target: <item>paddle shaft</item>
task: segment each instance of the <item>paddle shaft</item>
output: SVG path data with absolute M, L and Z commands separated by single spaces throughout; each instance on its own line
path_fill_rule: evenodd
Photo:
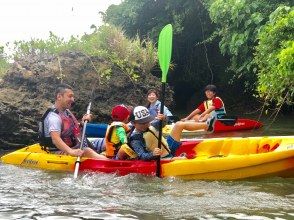
M 166 83 L 162 82 L 162 90 L 161 99 L 160 114 L 164 114 L 164 107 L 165 93 Z M 161 119 L 159 122 L 159 133 L 158 137 L 159 135 L 158 142 L 158 148 L 161 149 L 162 137 L 162 132 L 163 122 Z M 161 172 L 160 159 L 161 159 L 159 155 L 156 161 L 156 176 L 159 177 L 161 176 Z
M 159 64 L 162 71 L 162 75 L 161 80 L 162 84 L 161 97 L 161 104 L 160 113 L 163 115 L 164 111 L 165 89 L 167 77 L 168 72 L 170 64 L 172 49 L 172 25 L 168 23 L 161 31 L 159 35 L 158 46 L 158 54 Z M 161 175 L 160 156 L 158 156 L 156 162 L 156 176 L 158 177 L 162 176 Z M 162 135 L 162 120 L 160 120 L 159 125 L 159 133 L 158 148 L 161 149 Z
M 84 122 L 82 134 L 82 137 L 80 145 L 80 149 L 83 149 L 84 142 L 85 138 L 86 126 L 88 121 L 86 119 Z M 76 179 L 78 175 L 79 168 L 80 162 L 80 156 L 78 156 L 75 164 L 74 177 Z M 90 102 L 87 108 L 87 110 L 86 114 L 90 114 L 91 102 Z

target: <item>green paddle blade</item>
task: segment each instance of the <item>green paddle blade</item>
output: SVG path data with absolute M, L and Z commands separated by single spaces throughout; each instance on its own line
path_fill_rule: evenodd
M 171 58 L 172 46 L 172 26 L 173 25 L 169 24 L 162 29 L 159 36 L 158 47 L 158 55 L 160 67 L 162 71 L 162 82 L 166 82 L 167 75 L 170 63 Z

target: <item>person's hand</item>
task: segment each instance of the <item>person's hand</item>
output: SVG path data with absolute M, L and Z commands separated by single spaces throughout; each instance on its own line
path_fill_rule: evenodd
M 205 121 L 203 119 L 205 115 L 206 114 L 203 115 L 202 113 L 199 117 L 198 121 L 201 122 Z
M 93 117 L 93 115 L 91 114 L 85 114 L 82 119 L 82 123 L 84 123 L 87 119 L 87 121 L 91 121 Z
M 83 155 L 84 151 L 80 149 L 72 149 L 69 151 L 69 155 L 77 157 L 79 156 L 80 157 Z
M 156 119 L 161 120 L 165 120 L 165 115 L 160 113 L 158 113 L 156 117 Z
M 153 156 L 160 156 L 161 154 L 161 149 L 157 148 L 155 148 L 152 153 L 153 153 Z

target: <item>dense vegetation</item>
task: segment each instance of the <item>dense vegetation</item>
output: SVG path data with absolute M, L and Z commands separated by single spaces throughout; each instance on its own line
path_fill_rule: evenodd
M 267 100 L 275 100 L 280 104 L 285 102 L 289 105 L 293 104 L 294 92 L 294 10 L 289 7 L 278 7 L 270 16 L 269 21 L 263 26 L 258 35 L 259 44 L 256 48 L 256 52 L 255 61 L 259 67 L 258 82 L 258 88 L 259 94 Z
M 202 99 L 202 90 L 205 84 L 215 82 L 223 81 L 223 85 L 228 81 L 230 76 L 225 71 L 225 67 L 226 59 L 220 53 L 218 49 L 218 41 L 213 41 L 208 44 L 205 40 L 212 34 L 215 28 L 211 23 L 208 12 L 200 1 L 173 1 L 169 0 L 165 1 L 161 0 L 157 1 L 147 0 L 141 1 L 131 0 L 127 0 L 119 5 L 114 5 L 109 7 L 104 17 L 104 21 L 122 27 L 130 38 L 138 35 L 142 38 L 150 38 L 157 43 L 159 33 L 162 27 L 171 22 L 173 26 L 173 52 L 172 59 L 173 63 L 172 70 L 169 74 L 168 79 L 169 84 L 173 86 L 176 94 L 181 95 L 176 97 L 176 103 L 179 107 L 183 108 L 193 94 L 198 90 L 198 100 Z M 155 75 L 160 76 L 160 71 L 155 71 Z M 224 73 L 221 79 L 220 73 Z
M 293 104 L 293 62 L 293 35 L 294 31 L 293 18 L 293 8 L 290 1 L 276 0 L 272 1 L 260 0 L 205 0 L 201 1 L 187 0 L 180 1 L 166 0 L 145 0 L 141 1 L 131 0 L 125 0 L 119 5 L 109 7 L 104 17 L 105 22 L 111 23 L 122 27 L 131 38 L 138 34 L 141 38 L 149 37 L 156 41 L 160 28 L 167 23 L 172 23 L 175 30 L 173 56 L 175 67 L 170 83 L 176 87 L 176 92 L 185 87 L 184 94 L 202 88 L 205 84 L 214 83 L 227 91 L 234 101 L 241 96 L 245 97 L 244 90 L 251 98 L 258 92 L 259 97 L 278 104 L 282 104 L 286 101 L 289 105 Z M 233 85 L 228 87 L 227 81 Z M 232 90 L 236 95 L 232 97 Z
M 254 97 L 277 106 L 285 104 L 293 106 L 294 90 L 294 8 L 291 0 L 275 0 L 271 1 L 261 0 L 186 0 L 180 1 L 168 0 L 125 0 L 119 5 L 111 5 L 103 16 L 106 25 L 97 28 L 93 25 L 93 34 L 83 35 L 80 39 L 72 37 L 69 42 L 51 33 L 49 40 L 34 39 L 28 42 L 22 41 L 14 43 L 14 60 L 30 54 L 38 55 L 43 53 L 56 54 L 71 50 L 79 51 L 90 57 L 95 56 L 103 58 L 110 62 L 96 68 L 99 73 L 107 80 L 112 72 L 110 64 L 114 64 L 134 79 L 138 78 L 138 71 L 150 72 L 159 77 L 161 73 L 156 63 L 157 58 L 155 45 L 160 31 L 167 23 L 172 23 L 174 31 L 172 63 L 168 81 L 174 88 L 176 96 L 176 105 L 181 109 L 202 98 L 202 89 L 206 84 L 213 83 L 217 85 L 226 103 L 230 105 L 237 103 L 243 106 L 253 103 Z M 0 46 L 0 78 L 6 71 L 9 66 L 7 57 Z
M 107 25 L 105 25 L 95 29 L 92 34 L 82 36 L 80 39 L 73 37 L 68 41 L 65 40 L 51 33 L 49 39 L 45 40 L 41 39 L 34 39 L 30 41 L 19 41 L 14 44 L 14 59 L 16 60 L 24 56 L 32 55 L 51 54 L 57 55 L 67 51 L 79 51 L 90 57 L 93 56 L 102 58 L 108 61 L 104 66 L 95 67 L 102 79 L 107 80 L 111 73 L 111 69 L 112 65 L 115 65 L 128 74 L 135 80 L 138 76 L 138 71 L 146 72 L 150 72 L 151 68 L 155 65 L 157 58 L 155 45 L 148 39 L 141 40 L 137 37 L 135 37 L 131 40 L 127 39 L 120 28 Z

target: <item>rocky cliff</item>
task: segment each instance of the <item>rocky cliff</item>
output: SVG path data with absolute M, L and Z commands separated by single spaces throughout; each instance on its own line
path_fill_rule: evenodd
M 81 53 L 73 52 L 69 52 L 58 56 L 48 55 L 26 57 L 16 61 L 12 65 L 10 69 L 0 83 L 0 148 L 17 148 L 37 141 L 38 122 L 47 108 L 53 104 L 54 98 L 54 93 L 56 85 L 62 82 L 73 86 L 75 94 L 75 104 L 72 111 L 79 117 L 83 115 L 90 100 L 92 101 L 91 113 L 95 116 L 94 122 L 109 122 L 111 109 L 114 105 L 122 103 L 134 106 L 146 104 L 146 92 L 151 87 L 160 88 L 160 80 L 149 73 L 139 73 L 139 78 L 135 81 L 126 73 L 119 68 L 98 57 L 89 57 Z M 101 77 L 105 65 L 111 66 L 111 76 L 106 80 Z M 167 87 L 166 100 L 168 106 L 172 101 L 172 91 Z

